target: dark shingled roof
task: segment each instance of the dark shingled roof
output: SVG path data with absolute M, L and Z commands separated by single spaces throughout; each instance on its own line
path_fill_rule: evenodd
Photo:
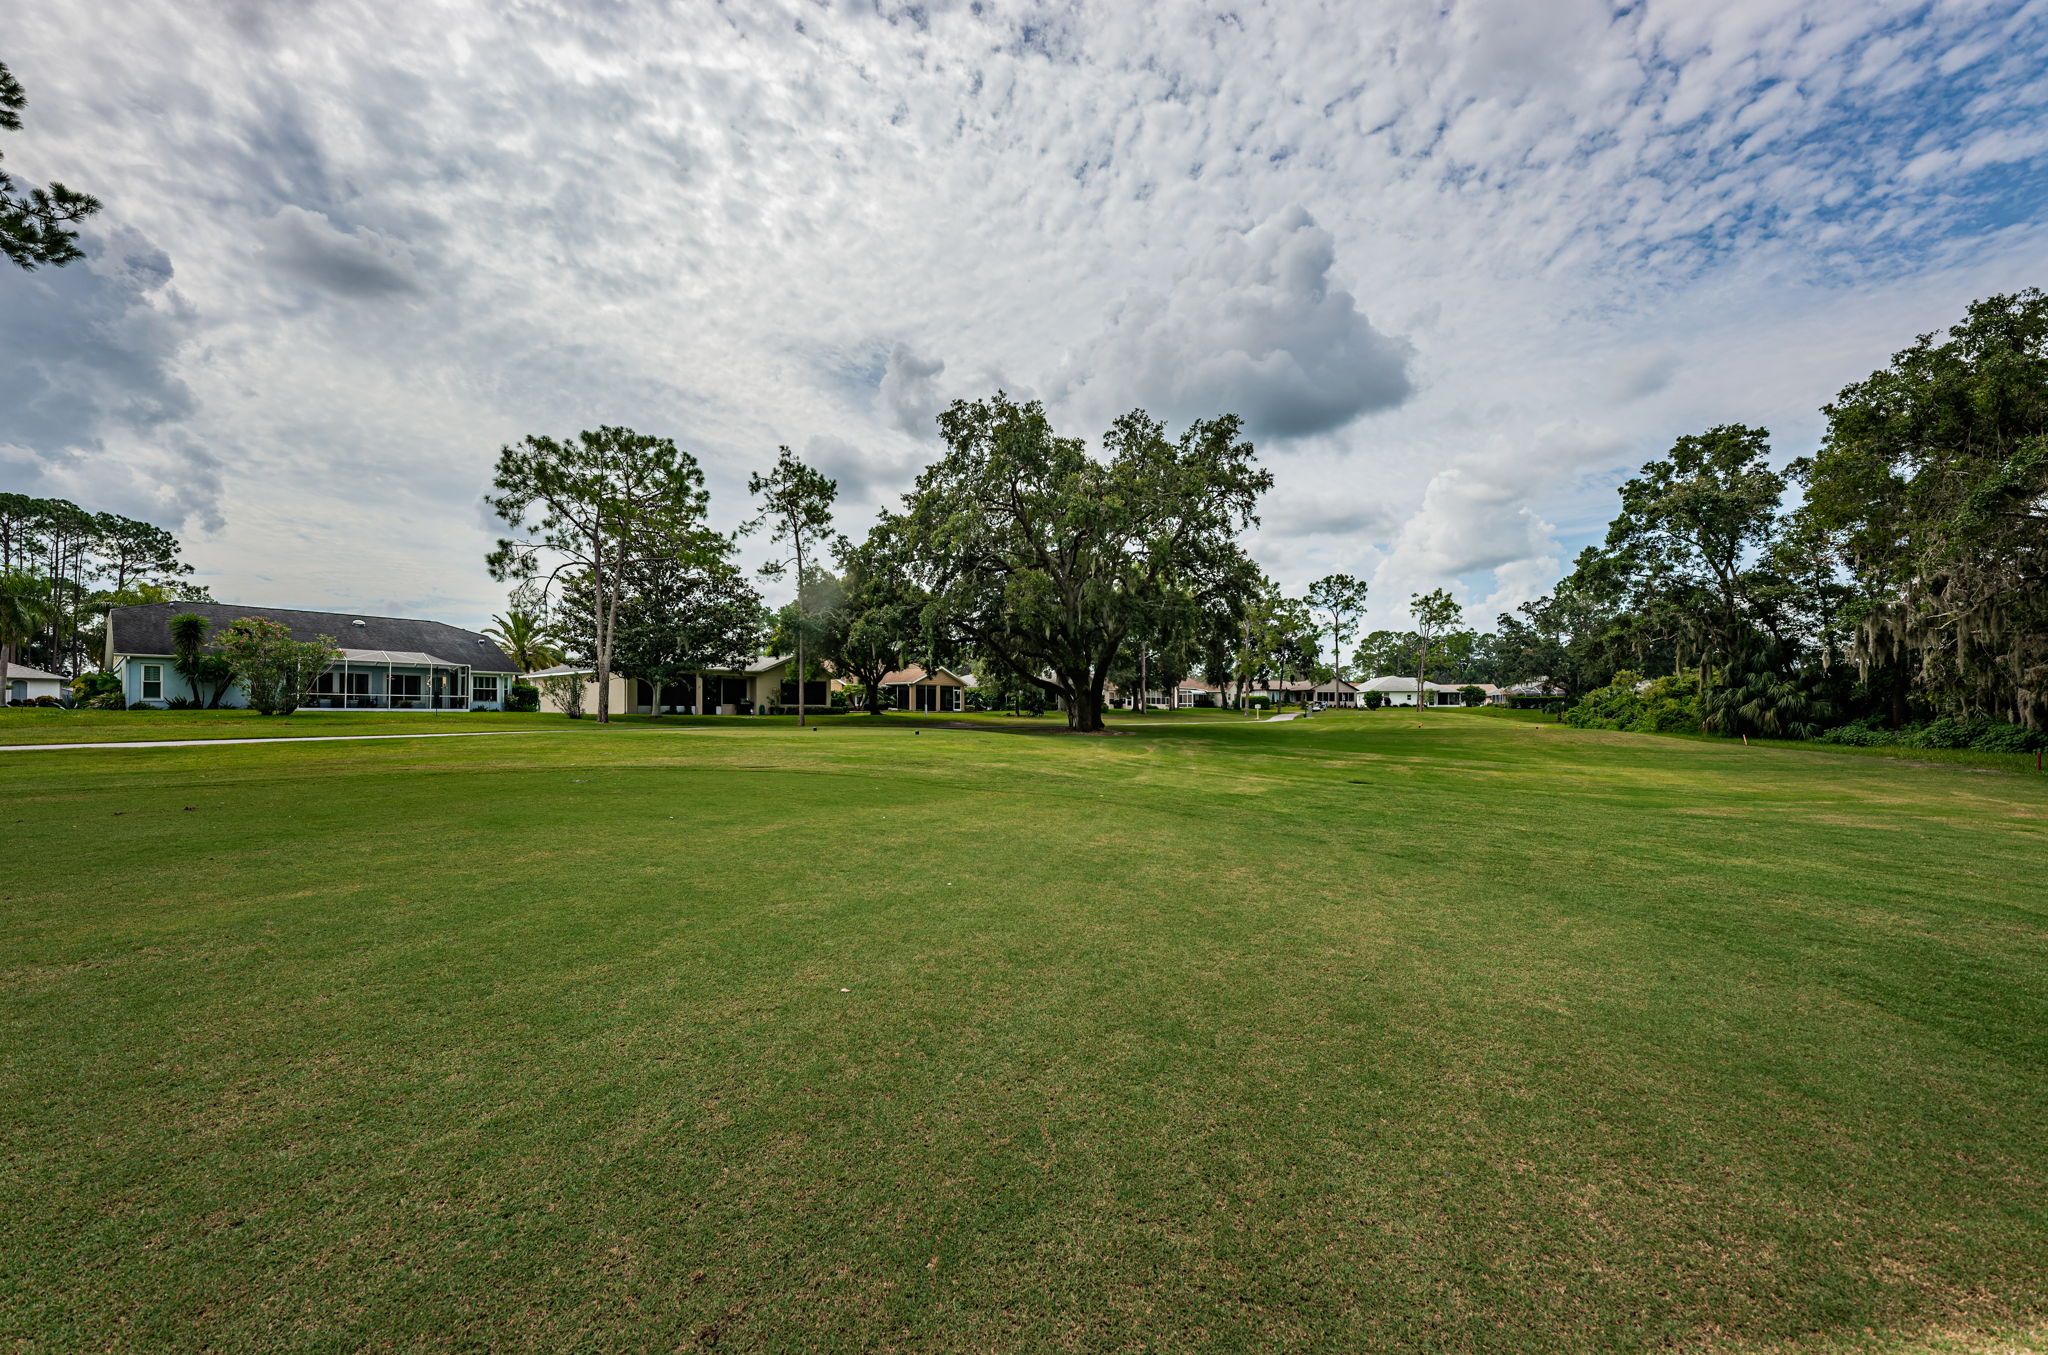
M 481 672 L 518 673 L 516 665 L 495 645 L 476 632 L 429 620 L 392 618 L 354 614 L 226 604 L 174 602 L 110 608 L 109 647 L 113 654 L 167 656 L 173 652 L 169 631 L 170 617 L 189 612 L 208 618 L 215 630 L 243 617 L 264 617 L 288 627 L 295 640 L 310 641 L 323 635 L 331 638 L 339 648 L 420 652 L 450 664 L 465 664 Z

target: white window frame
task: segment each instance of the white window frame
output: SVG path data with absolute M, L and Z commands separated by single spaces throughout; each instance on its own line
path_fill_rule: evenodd
M 140 664 L 139 700 L 163 700 L 163 664 Z M 150 691 L 153 686 L 155 691 Z
M 471 674 L 471 700 L 494 702 L 500 698 L 498 694 L 500 682 L 497 674 Z M 488 696 L 479 688 L 488 683 Z M 659 694 L 658 690 L 656 694 L 658 700 Z

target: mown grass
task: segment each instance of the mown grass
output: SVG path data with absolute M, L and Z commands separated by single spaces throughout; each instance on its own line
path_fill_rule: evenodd
M 0 758 L 0 822 L 16 849 L 0 892 L 0 1338 L 26 1350 L 1248 1350 L 2039 1349 L 2048 1318 L 2048 855 L 2048 780 L 1412 711 L 1262 724 L 1210 717 L 1127 720 L 1120 738 L 992 737 L 1033 721 L 623 722 L 535 720 L 529 737 L 20 754 Z

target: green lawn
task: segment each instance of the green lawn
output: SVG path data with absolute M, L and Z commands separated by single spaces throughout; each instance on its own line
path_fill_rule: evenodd
M 26 1351 L 996 1351 L 2043 1350 L 2048 1332 L 2048 776 L 1609 733 L 1451 711 L 1333 715 L 1276 725 L 1201 715 L 1152 717 L 1095 739 L 1037 720 L 629 721 L 610 727 L 538 717 L 6 715 L 0 740 L 530 728 L 522 737 L 0 754 L 0 825 L 12 850 L 0 893 L 0 1347 Z

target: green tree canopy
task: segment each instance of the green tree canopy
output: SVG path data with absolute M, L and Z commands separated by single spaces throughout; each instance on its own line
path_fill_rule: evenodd
M 1344 677 L 1344 647 L 1355 633 L 1358 620 L 1366 605 L 1369 589 L 1366 583 L 1350 575 L 1341 573 L 1324 576 L 1310 585 L 1306 600 L 1311 611 L 1330 638 L 1331 667 L 1335 676 Z
M 43 265 L 61 266 L 83 256 L 76 243 L 77 233 L 70 226 L 99 210 L 99 200 L 53 181 L 46 187 L 17 187 L 9 175 L 0 170 L 0 253 L 26 271 Z M 21 131 L 21 115 L 27 101 L 24 89 L 4 64 L 0 64 L 0 130 Z
M 1415 673 L 1417 708 L 1424 707 L 1423 690 L 1431 647 L 1438 637 L 1460 625 L 1463 620 L 1463 609 L 1447 591 L 1440 588 L 1425 594 L 1412 595 L 1410 606 L 1418 640 Z
M 212 648 L 232 669 L 245 691 L 250 706 L 263 715 L 290 715 L 316 678 L 343 655 L 332 637 L 322 635 L 311 641 L 295 641 L 288 627 L 264 617 L 249 616 L 236 619 L 214 633 Z
M 591 649 L 598 682 L 598 720 L 607 721 L 619 613 L 635 570 L 670 565 L 707 570 L 726 557 L 731 543 L 704 524 L 708 500 L 698 462 L 670 441 L 610 425 L 562 440 L 536 435 L 502 449 L 487 504 L 514 529 L 485 559 L 493 578 L 532 585 L 543 599 L 563 580 L 580 579 L 589 596 Z
M 1829 538 L 1854 590 L 1855 650 L 1861 664 L 1882 670 L 1899 704 L 1910 687 L 1961 713 L 1989 712 L 2039 727 L 2048 722 L 2048 293 L 2031 289 L 1978 301 L 1944 337 L 1923 334 L 1884 369 L 1844 389 L 1825 409 L 1829 423 L 1824 445 L 1810 463 L 1797 467 L 1808 491 L 1801 515 Z
M 813 612 L 808 594 L 821 552 L 835 542 L 832 507 L 837 493 L 836 482 L 804 463 L 786 446 L 781 446 L 776 463 L 767 475 L 751 475 L 748 490 L 760 500 L 762 512 L 751 526 L 766 525 L 772 541 L 785 548 L 789 554 L 760 566 L 763 577 L 776 578 L 791 574 L 795 582 L 794 615 L 786 631 L 794 649 L 799 726 L 807 722 L 806 682 L 811 678 L 807 658 L 815 652 L 817 638 L 813 633 Z
M 1101 730 L 1104 682 L 1129 634 L 1157 624 L 1173 593 L 1233 607 L 1257 576 L 1236 537 L 1254 522 L 1258 498 L 1271 484 L 1233 415 L 1196 422 L 1176 440 L 1141 410 L 1120 417 L 1102 439 L 1102 457 L 1090 456 L 1082 441 L 1056 434 L 1038 402 L 1020 404 L 1000 393 L 986 400 L 956 402 L 939 420 L 947 451 L 920 478 L 893 530 L 901 534 L 912 582 L 929 595 L 928 615 L 960 650 L 981 654 L 1061 698 L 1076 731 Z

